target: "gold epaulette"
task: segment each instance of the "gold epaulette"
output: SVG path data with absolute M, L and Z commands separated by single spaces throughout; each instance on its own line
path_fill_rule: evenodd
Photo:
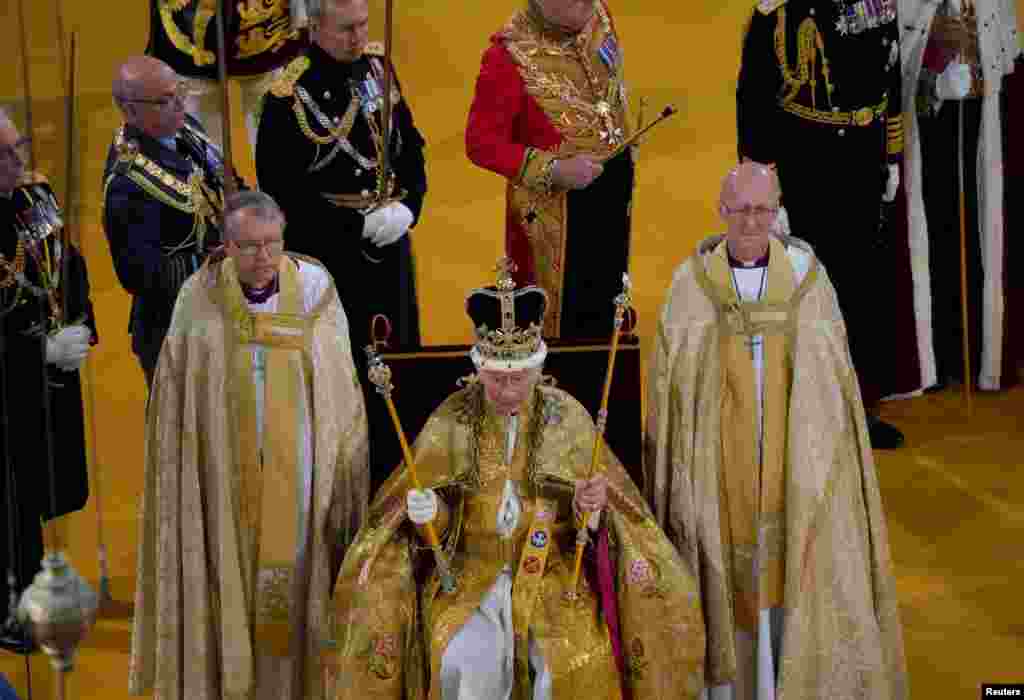
M 289 97 L 293 95 L 295 86 L 297 82 L 302 75 L 310 66 L 310 59 L 304 55 L 300 55 L 291 61 L 281 74 L 273 83 L 270 88 L 270 92 L 277 97 Z
M 757 10 L 766 15 L 770 14 L 780 7 L 785 4 L 787 0 L 760 0 L 757 4 Z
M 363 54 L 367 55 L 378 56 L 383 57 L 385 54 L 385 48 L 383 42 L 377 41 L 369 42 L 365 46 Z
M 37 171 L 24 171 L 23 173 L 17 182 L 16 187 L 21 187 L 42 184 L 49 184 L 45 175 Z

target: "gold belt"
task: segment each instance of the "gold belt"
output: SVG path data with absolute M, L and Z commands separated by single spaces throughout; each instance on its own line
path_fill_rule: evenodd
M 785 111 L 805 119 L 816 122 L 836 126 L 870 126 L 876 118 L 880 118 L 886 114 L 888 106 L 888 100 L 886 96 L 877 106 L 860 108 L 852 111 L 820 110 L 797 104 L 793 102 L 785 103 L 781 106 Z
M 366 209 L 377 203 L 376 195 L 371 193 L 363 194 L 345 194 L 321 193 L 321 196 L 333 205 L 338 207 L 361 210 Z

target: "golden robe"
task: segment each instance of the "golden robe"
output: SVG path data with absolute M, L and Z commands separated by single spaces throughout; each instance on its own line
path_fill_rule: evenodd
M 601 518 L 608 531 L 625 672 L 621 686 L 607 626 L 598 612 L 598 596 L 581 575 L 577 603 L 569 605 L 564 596 L 572 570 L 575 540 L 571 506 L 575 481 L 588 477 L 595 427 L 585 408 L 563 391 L 541 384 L 521 415 L 524 428 L 511 465 L 504 466 L 504 431 L 485 401 L 482 386 L 474 384 L 452 395 L 433 413 L 413 447 L 421 486 L 435 489 L 449 506 L 450 518 L 443 542 L 459 581 L 454 594 L 440 593 L 431 550 L 421 544 L 406 516 L 405 498 L 411 483 L 406 469 L 399 470 L 382 488 L 372 504 L 368 522 L 346 556 L 335 594 L 340 645 L 334 698 L 413 699 L 440 698 L 439 669 L 447 644 L 473 614 L 504 565 L 510 564 L 515 577 L 511 599 L 516 648 L 514 698 L 526 698 L 532 692 L 525 659 L 527 638 L 533 637 L 553 678 L 552 698 L 621 698 L 620 687 L 628 687 L 634 700 L 697 697 L 703 684 L 705 643 L 700 600 L 693 575 L 655 523 L 640 494 L 612 453 L 605 447 L 601 461 L 609 480 L 609 503 Z M 516 482 L 524 512 L 511 540 L 500 540 L 493 530 L 504 480 Z M 535 538 L 535 528 L 547 520 L 549 537 Z M 532 556 L 539 543 L 548 543 L 543 556 Z
M 752 532 L 740 534 L 754 545 L 749 561 L 759 561 L 760 608 L 781 606 L 785 614 L 776 688 L 778 700 L 834 697 L 846 700 L 905 700 L 908 692 L 901 626 L 883 511 L 861 398 L 848 350 L 845 327 L 828 275 L 814 258 L 804 279 L 783 300 L 739 304 L 726 273 L 714 271 L 725 259 L 723 237 L 703 242 L 694 256 L 678 268 L 661 314 L 649 375 L 645 465 L 647 494 L 658 520 L 698 576 L 703 598 L 708 644 L 708 686 L 733 682 L 738 671 L 733 630 L 743 625 L 741 597 L 749 598 L 749 587 L 738 581 L 737 555 L 728 534 L 740 520 L 726 504 L 752 499 L 725 463 L 736 431 L 748 431 L 749 443 L 757 446 L 757 432 L 749 422 L 723 418 L 742 404 L 729 396 L 736 390 L 727 370 L 735 336 L 764 336 L 766 389 L 775 377 L 786 377 L 785 393 L 771 417 L 772 402 L 765 400 L 765 453 L 781 451 L 778 482 L 761 484 L 761 503 L 769 503 L 779 522 L 747 516 Z M 813 257 L 808 244 L 793 238 L 772 239 L 771 266 L 789 262 L 785 247 L 796 246 Z M 781 560 L 782 572 L 777 574 L 772 560 Z
M 147 411 L 145 478 L 129 686 L 133 695 L 151 691 L 161 700 L 245 700 L 266 696 L 267 687 L 285 688 L 272 697 L 323 699 L 322 651 L 333 644 L 329 596 L 346 548 L 364 519 L 368 486 L 367 429 L 364 405 L 349 347 L 347 322 L 330 275 L 323 269 L 326 290 L 307 312 L 296 298 L 296 260 L 323 270 L 317 261 L 299 256 L 283 256 L 281 301 L 275 314 L 252 314 L 232 273 L 232 261 L 205 265 L 182 287 L 155 374 Z M 270 417 L 259 429 L 252 414 L 253 348 L 260 347 L 267 355 L 264 410 L 272 408 L 281 396 L 294 396 L 310 433 L 298 463 L 311 466 L 300 486 L 309 501 L 274 489 L 289 465 L 275 464 L 276 455 L 288 451 Z M 263 556 L 294 552 L 294 577 L 282 584 L 263 568 Z M 283 328 L 284 344 L 274 350 L 265 333 Z M 264 431 L 263 454 L 253 461 L 256 429 Z M 295 455 L 286 482 L 295 487 Z M 291 542 L 281 543 L 276 529 L 291 533 Z

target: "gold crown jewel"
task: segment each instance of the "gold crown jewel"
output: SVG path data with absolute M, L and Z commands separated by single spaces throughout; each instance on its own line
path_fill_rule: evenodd
M 497 279 L 493 288 L 476 290 L 472 296 L 487 298 L 497 301 L 500 318 L 475 326 L 476 351 L 487 360 L 506 361 L 528 360 L 542 347 L 542 323 L 530 318 L 517 319 L 516 301 L 520 296 L 538 294 L 547 299 L 543 291 L 535 287 L 526 287 L 517 291 L 513 275 L 517 267 L 509 257 L 500 259 L 495 269 Z
M 506 361 L 524 360 L 530 357 L 539 349 L 542 339 L 540 325 L 530 323 L 529 328 L 508 330 L 501 329 L 489 330 L 485 324 L 476 329 L 477 347 L 482 356 L 490 359 Z

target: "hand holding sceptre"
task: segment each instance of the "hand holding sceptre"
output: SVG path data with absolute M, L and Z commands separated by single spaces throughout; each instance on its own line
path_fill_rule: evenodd
M 614 327 L 600 406 L 598 415 L 588 480 L 593 478 L 600 468 L 600 458 L 604 432 L 606 427 L 611 384 L 621 331 L 627 310 L 631 307 L 631 282 L 628 274 L 623 274 L 623 291 L 613 299 L 616 307 L 613 323 Z M 568 591 L 569 598 L 574 600 L 580 573 L 583 553 L 588 540 L 587 530 L 596 528 L 601 511 L 593 511 L 589 517 L 582 513 L 577 516 L 577 535 L 575 557 L 573 572 Z
M 365 348 L 368 359 L 368 378 L 385 401 L 400 443 L 410 480 L 415 490 L 423 490 L 418 478 L 412 453 L 405 435 L 391 396 L 394 387 L 391 381 L 391 371 L 371 344 Z M 432 522 L 426 522 L 425 527 L 428 543 L 434 553 L 440 577 L 442 590 L 447 593 L 455 592 L 456 581 L 445 555 Z

